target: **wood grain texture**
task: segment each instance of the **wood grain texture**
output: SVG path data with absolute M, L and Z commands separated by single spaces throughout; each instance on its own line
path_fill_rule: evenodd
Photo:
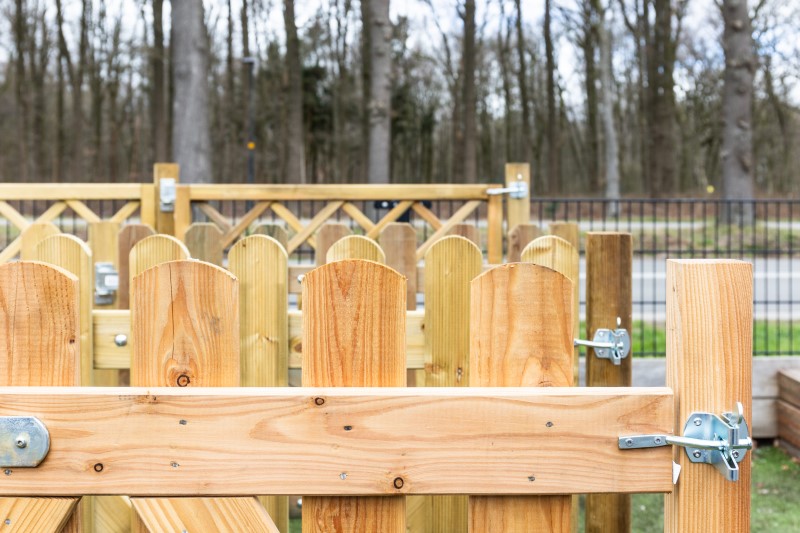
M 522 198 L 518 199 L 508 197 L 507 202 L 507 227 L 512 231 L 517 225 L 530 223 L 530 165 L 526 163 L 507 163 L 505 166 L 505 184 L 507 188 L 516 182 L 522 182 L 526 184 L 528 193 Z
M 486 231 L 487 239 L 487 260 L 489 264 L 499 264 L 503 262 L 503 202 L 501 197 L 497 196 L 490 196 L 487 205 L 487 227 Z
M 178 164 L 172 163 L 154 163 L 153 173 L 155 189 L 155 202 L 156 222 L 155 229 L 159 234 L 174 235 L 175 229 L 174 213 L 162 212 L 159 205 L 160 191 L 160 179 L 169 178 L 175 179 L 176 183 L 180 182 L 180 168 Z
M 570 243 L 576 250 L 580 251 L 580 232 L 578 224 L 571 222 L 551 222 L 549 226 L 550 235 L 560 237 Z
M 234 498 L 136 498 L 132 500 L 133 507 L 150 532 L 233 532 L 278 533 L 279 529 L 275 525 L 268 514 L 255 498 L 250 497 Z
M 386 258 L 383 251 L 376 241 L 360 235 L 349 235 L 333 243 L 326 254 L 326 262 L 338 261 L 346 259 L 359 259 L 377 262 L 377 263 L 386 264 Z
M 230 271 L 239 279 L 240 321 L 240 361 L 241 385 L 248 387 L 272 387 L 288 385 L 288 326 L 287 255 L 285 249 L 276 239 L 263 235 L 251 235 L 233 245 L 228 255 Z M 268 496 L 259 498 L 269 515 L 282 531 L 288 531 L 289 507 L 288 498 L 279 496 Z
M 478 201 L 469 201 L 462 206 L 444 223 L 432 234 L 428 238 L 417 250 L 417 260 L 423 259 L 426 252 L 435 242 L 448 235 L 451 229 L 462 222 L 477 209 L 479 208 L 482 202 Z
M 169 235 L 157 234 L 145 238 L 136 243 L 131 249 L 129 255 L 129 282 L 137 275 L 152 267 L 165 262 L 188 259 L 190 255 L 188 250 L 182 242 Z
M 38 260 L 36 253 L 36 248 L 41 241 L 50 236 L 60 234 L 60 229 L 50 222 L 31 223 L 21 234 L 20 260 Z
M 470 386 L 500 386 L 556 387 L 573 385 L 573 327 L 574 322 L 573 283 L 567 276 L 538 265 L 523 263 L 513 263 L 493 268 L 476 278 L 471 285 L 471 315 Z M 470 497 L 469 521 L 471 532 L 535 531 L 571 531 L 572 496 L 542 498 L 495 498 L 488 500 L 478 497 Z M 531 483 L 543 482 L 539 464 L 531 467 Z M 552 428 L 560 426 L 559 422 L 550 420 Z
M 131 384 L 143 386 L 230 386 L 239 384 L 239 295 L 238 280 L 227 271 L 207 263 L 189 260 L 159 264 L 134 277 L 132 281 L 131 317 L 132 345 Z
M 380 246 L 385 253 L 387 265 L 406 277 L 407 289 L 407 310 L 415 310 L 417 306 L 417 277 L 416 244 L 416 233 L 413 227 L 407 223 L 389 223 L 380 235 Z
M 88 233 L 88 243 L 92 251 L 92 262 L 110 262 L 118 272 L 120 260 L 118 256 L 119 246 L 118 242 L 120 227 L 119 223 L 108 221 L 98 221 L 89 224 Z M 93 384 L 99 386 L 113 386 L 122 385 L 129 382 L 127 372 L 120 372 L 109 370 L 102 370 L 94 369 Z M 103 305 L 93 304 L 96 309 L 116 309 L 119 305 L 119 290 L 112 303 Z
M 93 496 L 95 513 L 94 516 L 94 525 L 95 531 L 105 533 L 131 533 L 131 520 L 132 512 L 130 499 L 126 496 Z
M 360 260 L 341 260 L 319 267 L 306 276 L 303 283 L 303 335 L 304 357 L 302 380 L 304 385 L 349 387 L 356 386 L 379 386 L 406 387 L 405 350 L 406 280 L 401 274 L 376 262 Z M 334 531 L 367 531 L 406 532 L 405 498 L 399 497 L 376 500 L 359 498 L 303 497 L 303 532 Z M 390 482 L 387 478 L 384 483 L 395 491 Z
M 35 251 L 38 260 L 59 267 L 76 276 L 78 280 L 79 302 L 80 354 L 80 383 L 85 386 L 93 385 L 93 322 L 92 318 L 94 287 L 92 282 L 93 278 L 92 265 L 92 252 L 84 242 L 72 235 L 58 234 L 47 238 L 39 243 Z
M 262 223 L 257 225 L 253 229 L 252 234 L 257 235 L 264 235 L 272 238 L 279 242 L 284 249 L 288 248 L 289 235 L 285 227 L 281 225 L 272 223 Z
M 26 386 L 75 386 L 81 384 L 80 290 L 78 277 L 58 266 L 30 261 L 0 264 L 0 331 L 4 340 L 0 345 L 0 387 Z M 5 513 L 3 520 L 10 519 L 15 531 L 49 531 L 92 532 L 91 520 L 82 520 L 80 514 L 73 512 L 79 500 L 75 498 L 60 500 L 36 498 L 0 498 L 0 514 Z M 81 259 L 79 254 L 64 262 L 81 264 Z M 91 517 L 91 504 L 86 502 L 89 512 Z
M 729 260 L 667 260 L 667 383 L 675 392 L 675 429 L 679 432 L 692 412 L 703 411 L 719 414 L 735 409 L 736 402 L 743 403 L 746 421 L 752 420 L 751 400 L 752 390 L 752 264 Z M 708 465 L 691 463 L 682 449 L 675 447 L 672 459 L 682 467 L 679 481 L 673 493 L 667 497 L 665 509 L 665 532 L 745 532 L 750 530 L 751 452 L 739 465 L 739 482 L 732 483 L 725 480 L 716 469 Z
M 667 388 L 572 388 L 408 388 L 400 386 L 381 388 L 160 388 L 152 387 L 104 388 L 23 387 L 0 390 L 0 410 L 7 415 L 25 414 L 38 416 L 50 431 L 52 445 L 47 460 L 35 469 L 16 469 L 0 483 L 0 495 L 128 494 L 134 496 L 209 496 L 261 494 L 324 494 L 385 496 L 399 494 L 560 494 L 576 492 L 667 492 L 672 490 L 671 451 L 667 447 L 632 452 L 618 449 L 617 440 L 623 434 L 673 432 L 673 393 Z M 397 476 L 403 479 L 402 490 L 393 485 Z M 98 473 L 92 467 L 100 462 L 105 467 Z
M 508 245 L 507 262 L 518 262 L 522 261 L 522 251 L 534 240 L 542 236 L 542 231 L 537 225 L 531 224 L 518 224 L 509 232 L 508 239 Z
M 798 456 L 797 451 L 800 447 L 800 407 L 783 400 L 776 401 L 777 416 L 779 425 L 779 437 L 781 446 L 795 456 Z
M 117 296 L 118 305 L 117 309 L 129 309 L 130 283 L 130 270 L 129 259 L 131 249 L 140 241 L 147 237 L 155 234 L 155 230 L 151 226 L 144 224 L 127 224 L 120 230 L 118 238 L 118 253 L 119 263 L 118 267 L 119 279 L 119 288 Z
M 481 244 L 479 230 L 474 224 L 466 224 L 462 223 L 456 225 L 451 228 L 447 235 L 457 236 L 461 236 L 466 238 L 475 244 L 480 250 Z
M 214 223 L 192 223 L 184 234 L 184 243 L 191 257 L 206 262 L 222 267 L 223 253 L 223 233 Z
M 324 265 L 327 261 L 327 253 L 329 248 L 336 242 L 343 238 L 352 234 L 350 228 L 343 224 L 339 223 L 326 223 L 317 231 L 316 236 L 315 262 L 317 266 Z
M 800 367 L 793 369 L 786 369 L 782 370 L 777 373 L 777 379 L 780 399 L 790 404 L 800 407 Z

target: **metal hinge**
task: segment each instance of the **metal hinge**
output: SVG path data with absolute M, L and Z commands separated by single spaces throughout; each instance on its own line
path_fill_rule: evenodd
M 97 262 L 95 265 L 95 293 L 94 300 L 96 305 L 108 305 L 113 303 L 115 295 L 119 288 L 119 275 L 112 262 Z
M 176 180 L 173 178 L 163 178 L 159 180 L 159 189 L 160 211 L 165 213 L 170 212 L 174 212 L 176 197 Z
M 41 421 L 34 417 L 24 416 L 11 416 L 7 417 L 0 417 L 0 468 L 23 467 L 37 467 L 49 452 L 50 438 L 48 430 Z
M 621 327 L 621 320 L 618 316 L 617 321 L 617 329 L 613 330 L 607 329 L 600 329 L 596 330 L 592 341 L 580 339 L 574 339 L 574 346 L 583 346 L 593 348 L 595 354 L 598 358 L 605 359 L 610 359 L 614 365 L 620 365 L 622 359 L 626 358 L 630 352 L 631 346 L 630 336 L 627 330 Z
M 526 182 L 520 180 L 510 183 L 508 187 L 500 188 L 491 188 L 486 190 L 486 195 L 496 195 L 509 194 L 509 197 L 513 199 L 525 199 L 528 193 L 528 187 Z
M 683 436 L 657 435 L 626 436 L 619 438 L 619 448 L 624 450 L 675 445 L 684 447 L 690 462 L 711 464 L 715 466 L 728 481 L 737 481 L 739 477 L 738 463 L 742 461 L 747 451 L 752 449 L 752 441 L 749 437 L 748 426 L 744 419 L 742 403 L 738 402 L 736 412 L 724 413 L 721 417 L 710 413 L 696 412 L 691 414 L 683 429 Z

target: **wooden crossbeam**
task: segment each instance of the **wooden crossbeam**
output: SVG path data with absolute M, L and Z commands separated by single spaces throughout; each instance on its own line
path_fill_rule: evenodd
M 272 211 L 288 224 L 295 232 L 301 232 L 304 228 L 302 222 L 287 208 L 283 205 L 279 203 L 273 203 L 271 206 Z M 313 248 L 316 248 L 316 242 L 313 237 L 309 237 L 306 242 Z M 295 250 L 286 248 L 286 249 L 289 254 Z
M 235 241 L 269 206 L 271 202 L 258 202 L 255 206 L 242 217 L 237 224 L 232 227 L 225 235 L 222 241 L 222 247 L 225 248 Z
M 128 202 L 113 215 L 109 221 L 121 224 L 123 223 L 138 210 L 140 206 L 140 202 L 132 201 Z
M 401 201 L 392 209 L 366 233 L 366 236 L 373 239 L 377 239 L 381 233 L 389 224 L 393 223 L 409 209 L 413 205 L 413 201 Z
M 618 436 L 631 434 L 674 433 L 673 394 L 667 388 L 408 388 L 144 388 L 11 387 L 0 391 L 0 414 L 37 416 L 48 429 L 52 445 L 47 459 L 37 468 L 17 468 L 0 483 L 0 496 L 34 495 L 128 494 L 132 496 L 288 494 L 392 495 L 403 494 L 550 494 L 616 492 L 668 492 L 672 490 L 672 449 L 618 450 Z
M 486 194 L 487 189 L 500 186 L 496 184 L 398 184 L 381 185 L 377 190 L 374 185 L 364 184 L 267 185 L 227 184 L 223 187 L 212 184 L 192 184 L 190 188 L 192 201 L 227 200 L 275 201 L 296 200 L 323 200 L 338 199 L 344 201 L 355 201 L 389 199 L 398 201 L 407 200 L 417 201 L 435 199 L 462 200 L 480 200 L 485 201 L 490 197 Z
M 91 200 L 138 200 L 141 196 L 141 185 L 137 183 L 119 184 L 99 183 L 49 183 L 44 186 L 35 187 L 24 183 L 2 183 L 0 187 L 0 198 L 16 200 L 64 200 L 68 199 Z
M 199 202 L 199 203 L 192 204 L 196 206 L 213 222 L 218 225 L 223 232 L 227 233 L 232 229 L 232 225 L 228 220 L 228 219 L 212 206 L 206 202 Z
M 57 202 L 52 205 L 32 223 L 37 223 L 50 222 L 65 210 L 67 206 L 65 202 Z M 22 236 L 20 235 L 0 252 L 0 263 L 4 263 L 12 259 L 20 252 L 22 245 Z M 31 225 L 26 222 L 27 226 Z
M 0 201 L 0 215 L 5 218 L 21 231 L 27 228 L 30 224 L 24 216 L 22 215 L 8 203 L 4 201 Z
M 93 223 L 100 222 L 100 217 L 98 216 L 89 208 L 82 202 L 77 200 L 67 200 L 66 202 L 67 206 L 71 208 L 78 215 L 89 223 Z

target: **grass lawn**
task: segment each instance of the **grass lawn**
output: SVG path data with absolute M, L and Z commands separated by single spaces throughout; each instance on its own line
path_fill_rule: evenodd
M 793 459 L 778 448 L 763 445 L 754 452 L 752 472 L 751 513 L 751 530 L 766 533 L 800 531 L 800 461 Z M 655 533 L 663 531 L 663 518 L 664 496 L 660 494 L 638 494 L 632 496 L 632 533 Z M 290 521 L 290 533 L 301 533 L 300 519 Z M 584 531 L 582 512 L 579 531 Z

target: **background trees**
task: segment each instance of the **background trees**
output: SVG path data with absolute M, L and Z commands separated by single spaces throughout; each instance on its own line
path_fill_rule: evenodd
M 797 37 L 800 6 L 776 0 L 737 2 L 706 0 L 465 0 L 397 3 L 389 19 L 389 0 L 327 1 L 206 0 L 202 3 L 155 0 L 0 0 L 0 177 L 7 181 L 67 181 L 148 180 L 153 161 L 169 159 L 181 161 L 188 179 L 245 182 L 250 90 L 255 131 L 255 182 L 446 181 L 498 181 L 508 160 L 531 162 L 537 194 L 702 194 L 710 184 L 732 197 L 800 192 L 800 182 L 792 172 L 800 163 L 797 134 L 800 107 L 800 41 Z M 252 86 L 243 58 L 255 57 Z

